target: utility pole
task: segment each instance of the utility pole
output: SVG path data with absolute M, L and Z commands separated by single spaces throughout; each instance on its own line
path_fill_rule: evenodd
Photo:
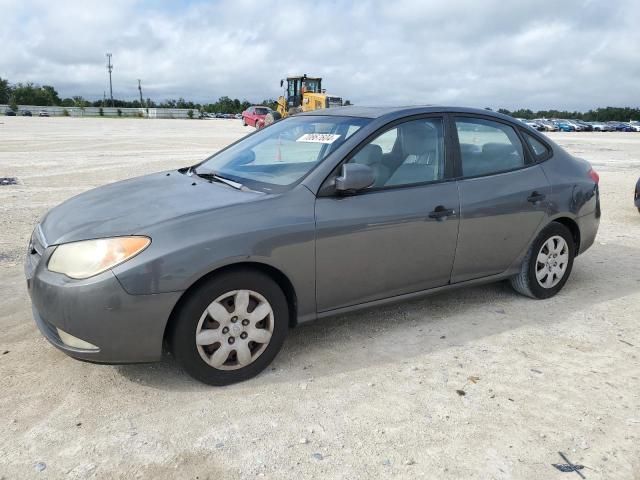
M 112 86 L 112 75 L 113 65 L 111 64 L 111 60 L 112 54 L 110 53 L 106 53 L 106 56 L 108 60 L 107 69 L 109 74 L 109 78 L 110 94 L 111 105 L 113 108 L 114 104 Z
M 138 88 L 140 96 L 140 103 L 141 107 L 145 107 L 144 106 L 143 96 L 141 86 L 141 81 L 142 80 L 138 79 Z

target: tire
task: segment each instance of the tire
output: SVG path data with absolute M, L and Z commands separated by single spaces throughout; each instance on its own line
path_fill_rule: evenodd
M 264 121 L 264 125 L 265 127 L 270 125 L 274 123 L 282 118 L 279 112 L 275 111 L 272 111 L 266 115 Z
M 183 302 L 172 321 L 169 340 L 170 348 L 177 361 L 190 376 L 206 384 L 217 386 L 227 385 L 246 380 L 258 375 L 271 363 L 281 348 L 288 332 L 289 320 L 289 311 L 286 297 L 278 284 L 265 274 L 251 269 L 237 269 L 214 277 L 197 287 Z M 247 307 L 243 308 L 242 301 L 238 302 L 240 292 L 249 292 Z M 244 356 L 245 364 L 240 361 L 240 347 L 249 357 Z M 270 328 L 271 334 L 267 342 L 262 342 Z M 196 345 L 196 335 L 200 340 L 200 345 Z M 227 358 L 223 364 L 219 363 L 221 358 Z M 258 317 L 250 318 L 255 311 Z M 262 320 L 254 321 L 263 315 Z M 223 354 L 217 355 L 218 349 Z M 270 312 L 264 313 L 270 307 Z
M 526 296 L 536 299 L 545 299 L 555 296 L 563 287 L 571 274 L 576 248 L 573 237 L 568 228 L 557 222 L 552 222 L 543 229 L 533 242 L 523 261 L 520 273 L 510 279 L 511 286 L 518 292 Z M 556 246 L 559 250 L 562 246 L 562 242 L 559 238 L 563 240 L 566 247 L 566 259 L 564 263 L 564 252 L 549 250 L 549 246 Z M 545 252 L 549 253 L 548 263 L 539 262 Z
M 242 117 L 242 124 L 243 126 L 247 126 L 246 120 L 245 117 Z

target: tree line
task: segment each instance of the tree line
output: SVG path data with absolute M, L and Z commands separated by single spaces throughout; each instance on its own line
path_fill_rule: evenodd
M 102 107 L 111 106 L 111 101 L 107 99 L 89 101 L 80 96 L 61 99 L 54 86 L 25 83 L 10 84 L 8 80 L 0 78 L 0 104 L 8 104 L 16 109 L 18 104 L 27 105 L 58 106 L 67 107 Z M 530 109 L 520 109 L 512 111 L 502 108 L 496 111 L 518 118 L 530 119 L 539 118 L 556 118 L 579 119 L 587 121 L 640 120 L 640 108 L 624 107 L 605 107 L 590 110 L 586 112 L 555 110 L 544 110 L 534 111 Z M 195 103 L 182 98 L 165 100 L 161 102 L 155 102 L 148 97 L 142 104 L 138 99 L 131 101 L 118 99 L 114 99 L 113 106 L 120 108 L 178 108 L 198 110 L 210 113 L 240 113 L 255 103 L 246 100 L 232 99 L 227 96 L 222 96 L 217 101 L 210 103 Z M 276 103 L 275 99 L 266 99 L 257 104 L 266 105 L 275 110 Z
M 220 97 L 217 101 L 210 103 L 196 103 L 192 101 L 188 101 L 183 98 L 175 99 L 168 99 L 157 103 L 149 98 L 141 103 L 139 99 L 131 100 L 114 99 L 112 104 L 110 99 L 105 99 L 94 101 L 87 100 L 80 96 L 75 96 L 68 98 L 61 98 L 53 86 L 30 83 L 24 83 L 10 84 L 8 80 L 0 78 L 0 104 L 7 104 L 17 111 L 17 105 L 58 106 L 65 107 L 103 107 L 112 106 L 120 108 L 176 108 L 198 110 L 210 113 L 240 113 L 255 104 L 246 100 L 232 99 L 227 96 Z M 266 99 L 257 104 L 268 106 L 275 109 L 276 101 L 272 99 Z

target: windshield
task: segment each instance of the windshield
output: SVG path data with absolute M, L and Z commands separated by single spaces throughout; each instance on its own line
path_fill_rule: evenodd
M 284 190 L 301 179 L 348 138 L 370 121 L 370 119 L 332 116 L 294 116 L 280 121 L 249 136 L 232 146 L 209 158 L 195 169 L 195 173 L 200 175 L 215 174 L 245 185 L 249 188 L 269 192 L 276 192 Z

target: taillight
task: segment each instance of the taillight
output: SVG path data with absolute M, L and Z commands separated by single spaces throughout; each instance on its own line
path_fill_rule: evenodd
M 599 182 L 599 176 L 597 172 L 592 168 L 588 171 L 589 178 L 590 177 L 597 185 Z

